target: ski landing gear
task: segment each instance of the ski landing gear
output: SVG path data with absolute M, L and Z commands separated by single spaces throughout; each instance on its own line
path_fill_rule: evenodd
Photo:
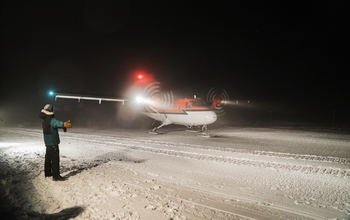
M 184 131 L 189 132 L 199 132 L 199 130 L 193 128 L 195 127 L 192 125 L 186 125 L 186 126 L 188 129 Z M 200 127 L 199 125 L 198 128 Z
M 165 121 L 159 126 L 154 128 L 150 131 L 147 133 L 152 134 L 157 134 L 155 135 L 160 134 L 156 131 L 166 125 L 172 124 L 170 122 L 166 121 Z
M 196 136 L 205 137 L 210 137 L 209 133 L 208 135 L 208 130 L 207 125 L 203 125 L 202 128 L 202 133 Z

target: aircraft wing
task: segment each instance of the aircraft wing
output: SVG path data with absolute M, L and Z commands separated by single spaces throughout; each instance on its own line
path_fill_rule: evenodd
M 123 104 L 127 101 L 129 100 L 125 99 L 109 98 L 98 97 L 86 96 L 82 95 L 66 94 L 62 94 L 56 93 L 55 96 L 55 100 L 57 100 L 59 98 L 71 99 L 75 99 L 79 101 L 77 102 L 80 102 L 80 100 L 98 100 L 100 105 L 102 101 L 122 102 Z

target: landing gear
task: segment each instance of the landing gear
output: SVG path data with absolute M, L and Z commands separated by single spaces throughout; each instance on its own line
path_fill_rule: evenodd
M 154 128 L 150 131 L 147 133 L 152 134 L 160 134 L 156 131 L 166 125 L 170 124 L 168 123 L 163 123 L 159 126 Z
M 203 126 L 196 125 L 196 126 L 192 125 L 186 125 L 186 127 L 190 129 L 186 130 L 188 132 L 201 132 L 195 136 L 206 137 L 210 137 L 210 135 L 208 133 L 208 129 L 207 125 L 201 125 Z M 153 134 L 157 135 L 162 133 L 158 133 L 157 131 L 164 126 L 167 125 L 172 124 L 166 121 L 165 122 L 161 122 L 163 123 L 157 127 L 155 127 L 150 131 L 148 132 L 149 134 Z M 201 126 L 201 131 L 194 128 L 197 126 L 198 126 L 199 129 Z
M 207 133 L 208 130 L 207 125 L 203 125 L 202 128 L 202 133 Z
M 198 132 L 198 130 L 195 130 L 193 125 L 187 125 L 185 126 L 189 129 L 184 131 L 188 132 Z
M 199 135 L 196 136 L 206 137 L 210 137 L 208 133 L 207 134 L 208 130 L 207 125 L 203 125 L 202 128 L 202 133 Z

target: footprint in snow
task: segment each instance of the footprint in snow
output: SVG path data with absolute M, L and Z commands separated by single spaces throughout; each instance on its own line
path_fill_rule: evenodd
M 155 186 L 151 188 L 149 189 L 151 190 L 158 190 L 162 187 L 160 186 Z

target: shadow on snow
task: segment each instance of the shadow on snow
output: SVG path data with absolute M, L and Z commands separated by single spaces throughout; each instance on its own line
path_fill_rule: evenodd
M 70 172 L 63 177 L 68 178 L 76 175 L 86 170 L 88 170 L 101 165 L 107 163 L 111 161 L 120 161 L 134 163 L 142 163 L 146 161 L 146 159 L 139 159 L 128 156 L 126 152 L 110 152 L 100 155 L 93 159 L 88 161 L 84 161 L 79 165 L 72 165 L 74 166 L 69 165 L 69 162 L 62 162 L 61 173 Z

